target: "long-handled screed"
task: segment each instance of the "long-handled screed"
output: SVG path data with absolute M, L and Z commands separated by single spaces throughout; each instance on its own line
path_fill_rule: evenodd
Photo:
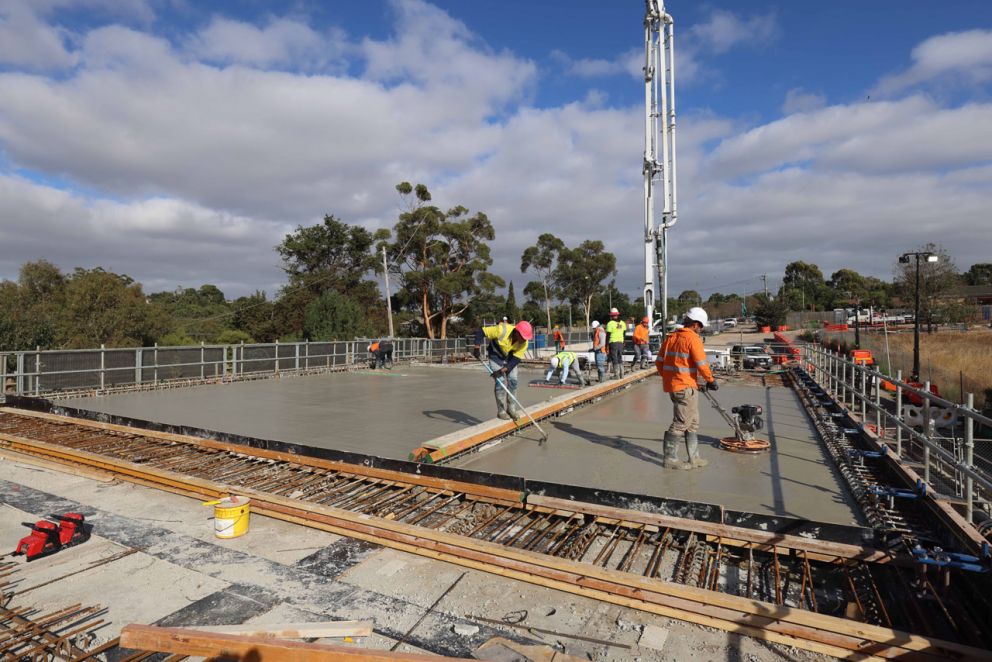
M 503 389 L 516 406 L 523 412 L 529 420 L 540 433 L 541 437 L 540 444 L 545 443 L 548 439 L 547 433 L 543 430 L 532 416 L 525 409 L 506 385 L 504 378 L 496 377 L 496 381 Z M 484 366 L 492 377 L 495 373 L 489 365 L 480 356 L 476 359 Z M 516 419 L 513 419 L 518 428 L 520 427 Z

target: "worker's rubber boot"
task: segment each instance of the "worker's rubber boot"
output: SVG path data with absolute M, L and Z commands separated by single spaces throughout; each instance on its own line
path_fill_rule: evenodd
M 604 380 L 605 374 L 605 370 L 599 369 L 597 368 L 598 379 L 598 383 L 602 383 Z
M 687 469 L 702 468 L 708 465 L 708 460 L 703 459 L 699 456 L 698 447 L 698 437 L 696 432 L 685 432 L 685 440 L 688 456 L 688 461 L 683 468 Z
M 503 420 L 510 420 L 511 417 L 507 410 L 507 400 L 505 397 L 501 398 L 497 397 L 497 418 Z
M 507 409 L 510 417 L 514 420 L 518 420 L 525 417 L 524 409 L 518 407 L 512 400 L 507 403 Z
M 677 469 L 682 468 L 683 464 L 678 458 L 678 438 L 675 434 L 666 431 L 664 435 L 664 467 L 667 469 Z

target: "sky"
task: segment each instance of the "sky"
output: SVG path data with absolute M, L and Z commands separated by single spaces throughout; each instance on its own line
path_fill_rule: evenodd
M 637 296 L 643 280 L 643 2 L 636 0 L 506 0 L 484 2 L 405 0 L 267 1 L 119 0 L 0 0 L 0 278 L 15 279 L 22 262 L 44 258 L 67 270 L 100 266 L 141 281 L 149 292 L 214 283 L 231 298 L 260 290 L 275 294 L 285 281 L 274 246 L 297 226 L 317 223 L 326 214 L 372 229 L 392 226 L 403 207 L 394 187 L 399 182 L 425 183 L 442 209 L 460 205 L 488 214 L 496 231 L 493 271 L 523 287 L 519 254 L 545 231 L 572 245 L 598 238 L 618 257 L 618 286 Z M 668 0 L 666 9 L 675 19 L 678 120 L 679 224 L 670 232 L 670 292 L 756 292 L 765 273 L 774 288 L 788 261 L 816 262 L 826 276 L 843 267 L 889 280 L 898 255 L 932 241 L 945 247 L 961 270 L 992 257 L 992 7 L 986 0 L 914 1 Z

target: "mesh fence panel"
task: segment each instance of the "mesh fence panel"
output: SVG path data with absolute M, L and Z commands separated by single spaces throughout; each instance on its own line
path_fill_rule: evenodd
M 143 360 L 142 379 L 146 382 L 157 380 L 208 378 L 224 375 L 224 361 L 225 347 L 215 347 L 189 348 L 185 347 L 145 348 L 142 354 Z
M 32 372 L 36 369 L 35 357 L 40 356 L 39 374 L 39 391 L 45 391 L 100 388 L 100 349 L 90 351 L 42 352 L 38 355 L 29 353 L 25 358 L 25 371 Z
M 275 357 L 276 347 L 273 345 L 246 345 L 239 346 L 239 373 L 264 372 L 274 372 L 276 365 Z

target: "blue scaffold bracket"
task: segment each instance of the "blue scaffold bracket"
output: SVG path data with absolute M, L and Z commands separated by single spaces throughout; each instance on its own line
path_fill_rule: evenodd
M 915 489 L 909 489 L 885 486 L 873 485 L 869 486 L 869 491 L 877 496 L 893 499 L 898 498 L 913 500 L 926 496 L 927 489 L 925 484 L 921 480 L 917 480 Z
M 912 551 L 915 561 L 919 564 L 944 568 L 953 568 L 973 572 L 984 573 L 989 572 L 988 555 L 985 555 L 985 561 L 983 565 L 983 559 L 969 554 L 945 551 L 939 547 L 935 547 L 929 551 L 917 545 Z
M 848 449 L 847 452 L 850 457 L 870 458 L 880 458 L 885 456 L 889 452 L 888 445 L 882 444 L 879 451 L 875 451 L 859 449 Z

